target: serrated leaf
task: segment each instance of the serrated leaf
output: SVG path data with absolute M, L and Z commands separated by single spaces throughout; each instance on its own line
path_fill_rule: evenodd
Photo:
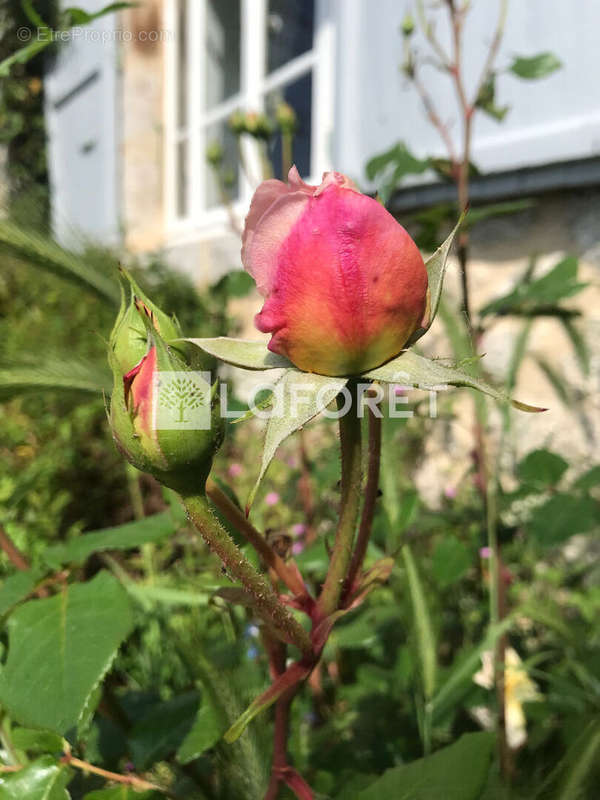
M 47 754 L 58 754 L 63 752 L 63 738 L 59 735 L 55 733 L 36 729 L 19 727 L 18 726 L 11 729 L 11 740 L 14 748 L 18 750 Z
M 46 549 L 43 554 L 44 561 L 55 570 L 66 564 L 82 564 L 95 552 L 118 549 L 122 550 L 131 549 L 142 545 L 159 541 L 174 533 L 178 526 L 169 512 L 162 512 L 142 519 L 126 523 L 122 525 L 93 532 L 81 534 L 66 544 L 55 545 Z
M 468 387 L 488 395 L 501 402 L 510 402 L 517 409 L 529 412 L 539 412 L 546 409 L 525 404 L 507 397 L 503 392 L 495 388 L 482 379 L 471 375 L 456 367 L 445 365 L 438 361 L 428 359 L 408 350 L 386 364 L 365 373 L 361 376 L 384 382 L 405 385 L 411 385 L 428 390 L 447 385 Z
M 456 235 L 466 215 L 466 210 L 461 215 L 454 228 L 446 239 L 425 263 L 428 275 L 428 293 L 429 303 L 428 318 L 425 326 L 416 331 L 409 340 L 409 344 L 413 344 L 428 331 L 436 317 L 441 297 L 448 256 Z
M 193 725 L 177 752 L 177 760 L 184 765 L 194 760 L 216 744 L 224 734 L 226 726 L 219 720 L 219 716 L 211 705 L 205 701 L 198 711 Z
M 8 658 L 0 674 L 0 701 L 15 720 L 25 726 L 46 728 L 62 735 L 78 724 L 95 689 L 109 668 L 121 643 L 130 632 L 132 625 L 130 602 L 125 591 L 113 576 L 103 570 L 90 582 L 70 586 L 51 598 L 30 601 L 20 607 L 10 616 L 7 624 L 9 637 Z
M 373 181 L 379 176 L 379 183 L 378 192 L 382 202 L 386 204 L 392 193 L 397 187 L 404 176 L 411 174 L 421 174 L 430 167 L 430 159 L 418 159 L 409 151 L 404 142 L 398 142 L 388 150 L 373 157 L 366 164 L 366 174 L 369 180 Z
M 396 800 L 437 800 L 441 797 L 445 800 L 478 800 L 486 781 L 494 749 L 494 735 L 487 733 L 470 733 L 464 735 L 455 743 L 438 751 L 430 756 L 389 769 L 368 788 L 357 795 L 357 800 L 379 800 L 383 798 L 392 798 Z
M 267 342 L 243 340 L 225 337 L 217 337 L 215 338 L 205 338 L 185 339 L 205 352 L 226 363 L 242 368 L 252 370 L 261 370 L 279 368 L 289 368 L 294 366 L 286 357 L 273 353 L 267 349 Z
M 2 616 L 18 603 L 25 599 L 34 589 L 37 584 L 41 579 L 42 575 L 40 571 L 34 570 L 19 571 L 5 579 L 0 589 L 0 616 Z
M 534 56 L 526 57 L 515 57 L 509 69 L 513 74 L 522 79 L 533 80 L 545 77 L 562 67 L 562 62 L 552 52 L 544 52 Z
M 585 491 L 587 491 L 600 485 L 600 465 L 595 465 L 579 477 L 575 482 L 574 486 Z
M 65 766 L 58 764 L 51 756 L 44 756 L 29 764 L 17 772 L 8 774 L 0 774 L 0 800 L 69 800 L 69 795 L 65 788 L 70 779 L 69 771 Z
M 414 627 L 417 643 L 417 648 L 421 664 L 421 672 L 424 694 L 427 699 L 431 698 L 435 689 L 436 681 L 437 663 L 435 637 L 424 589 L 411 551 L 407 544 L 401 548 L 406 570 L 413 613 Z
M 260 472 L 248 499 L 247 511 L 252 504 L 261 481 L 279 445 L 290 435 L 301 428 L 324 409 L 345 386 L 347 379 L 301 372 L 295 369 L 289 369 L 275 385 L 275 397 L 273 409 L 267 423 Z

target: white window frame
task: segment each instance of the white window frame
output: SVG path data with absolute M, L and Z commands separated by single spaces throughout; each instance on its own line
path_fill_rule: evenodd
M 205 84 L 201 58 L 198 51 L 205 39 L 206 0 L 187 0 L 187 125 L 183 133 L 177 127 L 177 44 L 179 40 L 177 5 L 178 0 L 165 0 L 165 28 L 172 32 L 165 49 L 164 102 L 165 135 L 164 140 L 164 183 L 167 244 L 171 245 L 224 234 L 231 231 L 228 212 L 222 205 L 206 210 L 201 207 L 209 168 L 205 160 L 206 142 L 204 132 L 209 125 L 227 119 L 236 108 L 263 112 L 265 94 L 312 71 L 311 140 L 311 173 L 308 180 L 319 184 L 321 173 L 331 168 L 329 151 L 332 138 L 334 110 L 334 52 L 335 42 L 331 0 L 315 0 L 315 26 L 312 50 L 302 54 L 271 73 L 266 75 L 266 22 L 267 0 L 241 0 L 241 52 L 240 56 L 241 82 L 240 92 L 207 111 L 203 111 L 203 91 Z M 188 174 L 194 178 L 188 180 L 187 217 L 177 215 L 177 195 L 176 146 L 183 137 L 188 139 Z M 237 217 L 242 221 L 255 188 L 240 169 L 239 182 L 239 197 L 233 205 Z M 260 176 L 261 172 L 258 150 L 250 137 L 241 137 L 250 175 Z

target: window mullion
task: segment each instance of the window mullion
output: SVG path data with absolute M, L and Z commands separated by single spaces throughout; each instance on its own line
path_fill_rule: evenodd
M 266 24 L 267 0 L 242 0 L 242 81 L 245 109 L 262 112 L 264 105 L 263 87 L 265 74 L 266 56 Z M 252 137 L 244 137 L 241 143 L 244 158 L 251 176 L 259 177 L 262 173 L 262 165 L 257 143 Z M 241 195 L 245 200 L 249 199 L 254 189 L 247 177 L 243 174 Z
M 204 207 L 205 187 L 205 161 L 203 154 L 205 147 L 205 132 L 202 127 L 202 111 L 205 107 L 205 85 L 204 74 L 205 66 L 203 62 L 206 19 L 206 0 L 188 0 L 188 95 L 187 99 L 189 132 L 188 202 L 192 219 L 197 221 Z

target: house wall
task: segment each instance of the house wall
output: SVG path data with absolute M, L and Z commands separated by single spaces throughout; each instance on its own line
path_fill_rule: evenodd
M 505 31 L 497 62 L 501 70 L 509 65 L 514 55 L 532 56 L 548 50 L 558 56 L 564 66 L 545 79 L 525 82 L 506 72 L 498 74 L 497 103 L 511 108 L 502 124 L 482 114 L 477 115 L 473 140 L 474 161 L 482 171 L 496 171 L 592 156 L 600 153 L 600 92 L 598 88 L 597 30 L 600 23 L 600 5 L 594 0 L 525 0 L 510 1 Z M 399 68 L 403 58 L 400 25 L 409 4 L 393 0 L 345 0 L 336 4 L 338 37 L 336 132 L 333 154 L 337 168 L 364 179 L 364 162 L 401 139 L 418 155 L 447 155 L 438 133 L 426 119 L 419 96 Z M 472 93 L 479 78 L 496 24 L 499 0 L 475 0 L 467 17 L 464 37 L 463 70 Z M 422 79 L 430 91 L 440 118 L 448 123 L 455 141 L 460 135 L 455 92 L 450 78 L 429 65 L 423 66 Z M 451 52 L 447 14 L 443 8 L 428 16 L 437 22 L 435 31 L 447 52 Z M 432 53 L 420 32 L 414 34 L 414 43 L 421 56 Z

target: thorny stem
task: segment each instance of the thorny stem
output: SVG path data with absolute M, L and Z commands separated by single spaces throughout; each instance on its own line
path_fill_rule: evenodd
M 6 531 L 0 526 L 0 547 L 14 567 L 20 571 L 26 571 L 30 569 L 30 565 L 26 557 L 14 543 Z M 40 598 L 47 597 L 48 593 L 47 589 L 39 585 L 35 592 L 36 596 Z
M 305 654 L 313 653 L 309 635 L 280 601 L 267 581 L 246 559 L 235 543 L 216 518 L 210 508 L 205 494 L 194 494 L 181 497 L 190 519 L 212 551 L 219 557 L 230 574 L 244 586 L 256 601 L 257 608 L 261 611 L 264 617 L 286 641 L 294 644 Z
M 381 436 L 382 424 L 381 419 L 369 407 L 369 436 L 368 449 L 369 457 L 364 502 L 359 531 L 346 582 L 345 595 L 348 596 L 352 591 L 363 564 L 370 536 L 378 493 L 380 469 L 381 443 Z
M 341 449 L 341 509 L 329 568 L 323 588 L 317 604 L 321 616 L 325 617 L 337 610 L 350 562 L 360 503 L 361 485 L 361 421 L 358 415 L 359 400 L 356 381 L 349 381 L 348 385 L 352 399 L 350 409 L 339 418 Z M 341 409 L 345 400 L 339 394 L 337 406 Z
M 206 485 L 206 492 L 208 497 L 228 521 L 237 528 L 237 529 L 256 550 L 264 564 L 275 572 L 279 578 L 298 599 L 303 600 L 311 599 L 305 586 L 298 573 L 290 568 L 274 550 L 264 537 L 250 522 L 243 513 L 218 486 L 213 480 L 209 478 Z

